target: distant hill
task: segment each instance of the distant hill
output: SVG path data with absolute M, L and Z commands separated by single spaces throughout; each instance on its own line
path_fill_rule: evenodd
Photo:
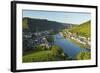
M 44 19 L 38 19 L 32 18 L 24 17 L 22 22 L 23 26 L 23 31 L 27 31 L 36 32 L 37 28 L 38 30 L 38 31 L 51 30 L 57 30 L 65 28 L 67 28 L 71 25 L 70 24 L 57 22 L 55 21 L 51 21 Z
M 90 37 L 91 33 L 91 21 L 90 20 L 88 21 L 83 23 L 68 30 L 73 33 L 77 33 L 79 35 L 86 37 Z

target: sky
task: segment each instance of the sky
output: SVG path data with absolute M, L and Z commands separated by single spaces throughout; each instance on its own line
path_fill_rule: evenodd
M 46 11 L 32 10 L 23 10 L 23 17 L 37 18 L 40 19 L 47 19 L 51 21 L 55 21 L 65 23 L 79 24 L 80 24 L 87 21 L 91 19 L 91 14 L 90 13 L 76 12 L 69 12 L 55 11 Z

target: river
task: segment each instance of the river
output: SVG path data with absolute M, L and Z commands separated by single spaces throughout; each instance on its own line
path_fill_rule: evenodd
M 88 50 L 84 48 L 80 48 L 79 46 L 72 42 L 68 39 L 66 39 L 59 34 L 55 34 L 57 35 L 54 35 L 54 44 L 57 45 L 63 49 L 64 53 L 68 55 L 70 58 L 75 59 L 77 55 L 78 54 L 83 51 L 88 51 Z

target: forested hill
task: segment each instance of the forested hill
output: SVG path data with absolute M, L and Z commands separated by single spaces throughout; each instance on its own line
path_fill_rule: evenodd
M 23 24 L 23 30 L 25 31 L 29 31 L 36 32 L 37 28 L 38 30 L 38 31 L 51 30 L 57 30 L 65 28 L 69 28 L 67 27 L 71 24 L 67 24 L 54 21 L 50 21 L 45 19 L 38 19 L 32 18 L 24 17 L 22 22 Z
M 91 33 L 90 35 L 91 31 L 91 20 L 87 21 L 81 24 L 70 29 L 69 31 L 73 33 L 77 33 L 79 35 L 86 37 L 90 37 Z

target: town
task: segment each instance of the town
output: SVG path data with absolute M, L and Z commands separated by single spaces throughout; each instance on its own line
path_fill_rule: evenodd
M 34 48 L 38 45 L 42 45 L 47 47 L 48 49 L 51 45 L 52 47 L 52 42 L 49 42 L 48 39 L 49 37 L 49 40 L 52 35 L 49 34 L 52 32 L 53 32 L 53 30 L 49 30 L 47 31 L 35 32 L 36 33 L 29 32 L 25 33 L 27 32 L 23 32 L 23 48 L 24 52 L 26 50 L 32 49 L 36 49 Z

